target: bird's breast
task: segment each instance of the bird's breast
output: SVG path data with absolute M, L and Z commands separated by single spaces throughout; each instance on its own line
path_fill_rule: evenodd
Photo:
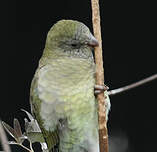
M 81 59 L 56 59 L 49 64 L 43 67 L 39 72 L 39 86 L 47 87 L 48 88 L 50 92 L 58 93 L 60 96 L 63 95 L 76 92 L 82 92 L 87 90 L 92 87 L 93 88 L 94 87 L 95 79 L 94 80 L 95 67 L 94 63 L 90 61 L 91 62 Z
M 57 60 L 52 62 L 52 63 L 45 66 L 40 69 L 38 75 L 38 84 L 39 98 L 43 101 L 41 105 L 41 115 L 43 119 L 45 119 L 46 126 L 50 126 L 54 123 L 55 121 L 57 124 L 58 119 L 63 118 L 67 118 L 71 119 L 69 121 L 73 127 L 75 126 L 73 122 L 74 121 L 76 121 L 76 116 L 79 120 L 78 115 L 80 115 L 80 121 L 82 118 L 82 116 L 87 114 L 88 113 L 93 113 L 95 109 L 95 102 L 94 91 L 95 77 L 94 79 L 95 68 L 94 63 L 88 62 L 84 60 L 78 60 L 74 59 L 68 60 L 59 59 Z M 49 118 L 49 121 L 46 120 Z M 49 125 L 48 124 L 51 122 L 51 124 Z M 47 127 L 50 128 L 52 127 Z

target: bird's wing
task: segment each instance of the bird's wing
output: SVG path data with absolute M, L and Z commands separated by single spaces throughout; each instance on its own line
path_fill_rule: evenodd
M 37 70 L 35 75 L 32 81 L 30 93 L 30 101 L 32 114 L 33 114 L 39 125 L 45 140 L 48 146 L 49 151 L 50 149 L 54 149 L 54 148 L 59 142 L 58 132 L 57 127 L 52 131 L 47 131 L 44 127 L 43 120 L 40 115 L 41 104 L 44 102 L 39 96 L 38 86 L 38 82 L 39 80 L 37 74 L 39 70 Z

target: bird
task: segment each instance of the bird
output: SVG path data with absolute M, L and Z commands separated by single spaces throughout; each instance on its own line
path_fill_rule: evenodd
M 49 152 L 99 152 L 98 118 L 97 103 L 96 98 L 94 94 L 96 82 L 95 77 L 96 66 L 94 60 L 93 53 L 94 47 L 100 45 L 87 26 L 81 22 L 74 20 L 61 20 L 52 26 L 47 35 L 45 46 L 42 56 L 39 61 L 39 63 L 31 83 L 30 95 L 30 99 L 31 111 L 38 123 L 40 127 Z M 110 101 L 106 90 L 104 93 L 107 98 L 106 109 L 106 118 L 109 112 L 110 106 Z M 98 85 L 96 88 L 99 89 Z

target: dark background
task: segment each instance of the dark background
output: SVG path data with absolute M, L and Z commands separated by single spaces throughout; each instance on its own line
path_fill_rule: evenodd
M 90 0 L 81 0 L 77 1 L 72 0 L 64 1 L 59 0 L 43 1 L 33 1 L 29 0 L 25 1 L 15 0 L 9 2 L 3 12 L 4 18 L 3 26 L 2 30 L 4 35 L 2 43 L 4 48 L 1 47 L 1 91 L 0 118 L 12 126 L 13 118 L 18 118 L 21 124 L 23 125 L 25 114 L 19 110 L 22 108 L 30 112 L 29 99 L 29 90 L 31 81 L 44 47 L 47 32 L 54 23 L 61 19 L 73 19 L 81 21 L 87 25 L 92 31 L 91 10 Z M 155 23 L 156 19 L 155 14 L 155 4 L 143 2 L 128 2 L 124 1 L 118 2 L 110 1 L 110 2 L 100 0 L 103 47 L 104 55 L 105 83 L 112 89 L 121 87 L 149 76 L 156 73 L 156 35 L 155 31 L 156 27 Z M 112 109 L 110 113 L 108 125 L 109 133 L 110 137 L 115 136 L 120 139 L 122 137 L 127 143 L 127 152 L 136 152 L 140 151 L 144 152 L 149 151 L 154 151 L 156 148 L 156 130 L 155 126 L 156 120 L 156 81 L 153 81 L 142 86 L 121 94 L 111 97 Z M 18 150 L 25 151 L 24 150 L 13 145 L 13 152 Z M 119 147 L 123 146 L 124 142 L 119 142 Z

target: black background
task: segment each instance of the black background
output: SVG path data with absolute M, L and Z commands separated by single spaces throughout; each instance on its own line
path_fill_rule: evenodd
M 29 100 L 29 90 L 31 81 L 44 47 L 47 32 L 54 23 L 61 19 L 73 19 L 78 20 L 84 23 L 92 30 L 91 11 L 91 7 L 90 0 L 81 0 L 77 1 L 72 0 L 64 1 L 59 0 L 43 1 L 33 1 L 29 0 L 25 1 L 16 0 L 8 2 L 7 9 L 4 10 L 4 26 L 2 30 L 4 34 L 3 41 L 4 49 L 1 48 L 1 77 L 1 91 L 0 118 L 12 126 L 13 118 L 18 118 L 22 125 L 25 114 L 19 110 L 22 108 L 30 111 Z M 156 45 L 155 20 L 156 21 L 154 4 L 155 4 L 137 1 L 128 2 L 124 1 L 119 2 L 109 1 L 104 1 L 100 0 L 103 47 L 105 75 L 105 83 L 112 89 L 127 85 L 156 73 Z M 128 148 L 128 152 L 149 151 L 154 151 L 156 142 L 156 130 L 155 126 L 156 120 L 156 80 L 149 83 L 124 93 L 111 97 L 112 109 L 110 113 L 108 125 L 109 131 L 109 136 L 112 136 L 113 132 L 122 132 L 126 137 L 129 143 Z M 23 149 L 13 146 L 13 152 L 19 150 L 24 151 Z

